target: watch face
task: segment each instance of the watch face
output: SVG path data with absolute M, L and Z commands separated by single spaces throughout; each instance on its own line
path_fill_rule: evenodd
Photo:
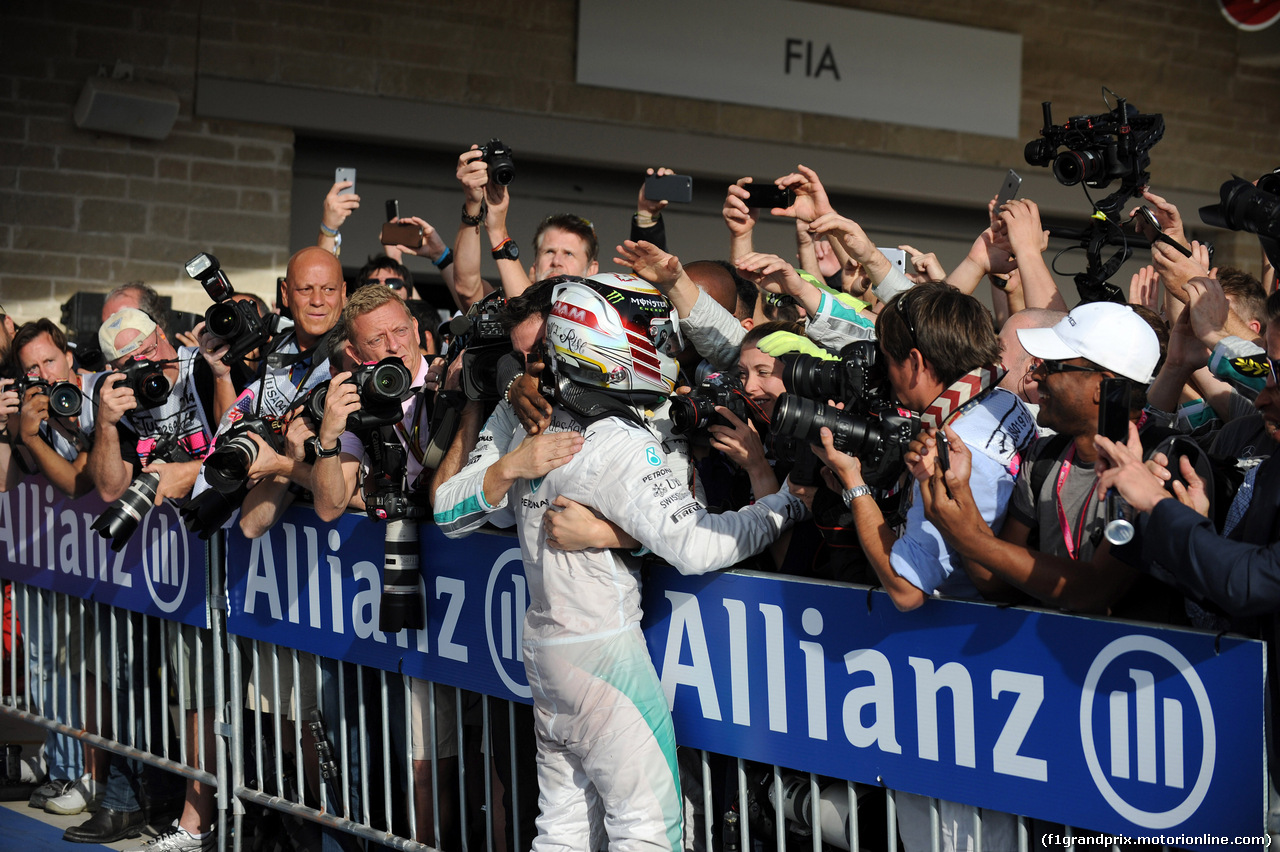
M 518 259 L 519 255 L 519 248 L 513 243 L 508 245 L 505 252 L 504 252 L 507 257 L 513 260 Z

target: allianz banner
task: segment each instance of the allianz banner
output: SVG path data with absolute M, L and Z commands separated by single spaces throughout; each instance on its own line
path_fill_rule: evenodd
M 30 476 L 0 497 L 0 577 L 202 628 L 209 627 L 207 576 L 204 543 L 183 527 L 177 509 L 168 501 L 145 514 L 127 544 L 117 553 L 91 526 L 107 506 L 94 492 L 73 500 L 41 476 Z
M 884 592 L 749 573 L 686 577 L 663 565 L 648 572 L 644 597 L 646 638 L 670 703 L 680 744 L 807 771 L 1128 836 L 1186 836 L 1177 846 L 1198 847 L 1192 835 L 1263 835 L 1266 785 L 1263 758 L 1264 647 L 1261 642 L 1177 629 L 956 601 L 930 600 L 913 613 L 899 613 Z M 427 628 L 393 635 L 377 632 L 384 527 L 352 514 L 326 526 L 307 510 L 293 509 L 267 536 L 252 543 L 235 534 L 228 540 L 229 628 L 234 633 L 526 702 L 530 696 L 520 657 L 521 618 L 528 599 L 517 543 L 514 538 L 483 534 L 452 542 L 430 526 L 420 527 Z

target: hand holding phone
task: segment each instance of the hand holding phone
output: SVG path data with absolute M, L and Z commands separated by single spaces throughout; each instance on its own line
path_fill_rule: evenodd
M 338 195 L 355 194 L 356 168 L 339 167 L 335 169 L 335 174 L 334 183 L 340 183 L 346 181 L 351 181 L 351 186 L 340 189 Z
M 791 188 L 783 189 L 772 183 L 751 183 L 744 186 L 747 191 L 745 203 L 748 208 L 762 208 L 767 209 L 791 207 L 794 203 L 794 192 Z
M 649 201 L 664 201 L 680 203 L 690 203 L 692 199 L 692 179 L 690 175 L 671 174 L 667 175 L 648 175 L 645 180 L 644 192 L 645 198 Z
M 994 209 L 994 215 L 998 216 L 1003 205 L 1014 199 L 1019 191 L 1022 179 L 1013 169 L 1009 169 L 1005 177 L 997 194 Z
M 1102 380 L 1099 413 L 1098 433 L 1116 443 L 1126 444 L 1129 437 L 1129 419 L 1131 396 L 1131 385 L 1129 380 L 1124 378 L 1107 378 Z

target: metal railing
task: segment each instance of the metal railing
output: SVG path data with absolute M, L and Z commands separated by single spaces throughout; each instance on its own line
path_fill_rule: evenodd
M 297 848 L 354 849 L 358 840 L 400 850 L 528 849 L 537 794 L 532 761 L 533 721 L 527 705 L 367 665 L 320 656 L 291 647 L 287 633 L 276 644 L 229 633 L 223 592 L 214 594 L 209 629 L 199 629 L 13 581 L 14 621 L 8 627 L 13 648 L 21 637 L 30 651 L 7 660 L 9 688 L 0 697 L 1 712 L 215 789 L 219 848 L 240 851 L 263 820 L 282 819 Z M 796 848 L 807 833 L 811 849 L 897 849 L 903 804 L 892 789 L 699 750 L 682 749 L 687 849 L 731 848 L 735 830 L 739 848 Z M 971 807 L 973 850 L 989 849 L 993 818 L 1023 852 L 1038 841 L 1033 820 L 984 813 Z M 913 836 L 927 835 L 927 849 L 951 848 L 942 824 L 943 802 L 913 797 L 912 814 L 924 803 L 927 830 L 915 821 Z M 222 590 L 226 553 L 217 538 L 204 554 L 209 589 Z M 1080 832 L 1058 827 L 1058 843 L 1071 850 Z M 212 737 L 213 756 L 194 737 Z M 49 696 L 35 695 L 33 686 L 48 682 Z

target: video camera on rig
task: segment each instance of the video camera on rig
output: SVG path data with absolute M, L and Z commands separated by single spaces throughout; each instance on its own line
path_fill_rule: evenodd
M 1141 114 L 1123 98 L 1116 97 L 1116 106 L 1107 113 L 1089 116 L 1073 116 L 1063 125 L 1053 124 L 1050 102 L 1042 102 L 1044 121 L 1040 139 L 1029 141 L 1023 153 L 1028 163 L 1039 166 L 1051 165 L 1055 176 L 1062 185 L 1071 186 L 1083 183 L 1088 187 L 1105 188 L 1118 179 L 1121 185 L 1101 201 L 1093 202 L 1093 214 L 1085 227 L 1080 229 L 1048 228 L 1051 236 L 1076 241 L 1086 253 L 1087 269 L 1075 275 L 1074 280 L 1082 302 L 1109 301 L 1126 303 L 1126 294 L 1108 281 L 1137 247 L 1147 247 L 1149 242 L 1124 234 L 1119 215 L 1125 202 L 1141 193 L 1150 182 L 1150 150 L 1163 136 L 1164 122 L 1161 114 Z M 1101 257 L 1103 245 L 1114 245 L 1120 247 L 1105 263 Z M 1104 87 L 1104 102 L 1115 94 Z
M 235 292 L 229 280 L 221 269 L 216 256 L 202 252 L 186 263 L 185 268 L 189 277 L 200 282 L 206 292 L 215 303 L 205 313 L 206 331 L 228 343 L 229 350 L 221 359 L 223 363 L 230 365 L 269 342 L 273 333 L 272 323 L 259 316 L 256 306 L 252 301 L 237 301 L 233 299 Z
M 789 392 L 780 396 L 775 406 L 772 429 L 775 436 L 791 436 L 815 445 L 821 445 L 820 429 L 825 426 L 831 430 L 835 449 L 860 459 L 865 482 L 873 487 L 884 488 L 893 484 L 904 470 L 902 455 L 921 428 L 920 419 L 912 413 L 900 408 L 892 401 L 890 385 L 876 343 L 869 341 L 855 341 L 842 348 L 839 361 L 830 361 L 811 356 L 791 354 L 780 356 L 784 362 L 783 381 Z M 843 411 L 820 400 L 840 399 L 845 405 Z
M 37 377 L 22 375 L 15 380 L 14 389 L 19 395 L 19 399 L 24 399 L 28 390 L 33 389 L 49 397 L 49 409 L 52 414 L 67 417 L 75 417 L 79 415 L 82 407 L 82 396 L 79 386 L 67 380 L 51 383 Z
M 1272 265 L 1280 269 L 1280 167 L 1260 177 L 1255 184 L 1233 175 L 1233 179 L 1222 184 L 1220 191 L 1220 204 L 1200 207 L 1200 215 L 1203 222 L 1211 226 L 1256 234 Z
M 728 421 L 715 410 L 717 406 L 724 406 L 743 422 L 754 421 L 762 434 L 769 424 L 769 419 L 760 406 L 747 396 L 741 381 L 735 376 L 723 373 L 711 373 L 688 394 L 671 397 L 670 416 L 673 423 L 673 432 L 680 434 L 705 431 L 711 425 L 729 425 Z
M 1093 188 L 1106 188 L 1116 179 L 1122 182 L 1121 190 L 1131 194 L 1149 182 L 1150 149 L 1163 137 L 1164 122 L 1161 114 L 1144 115 L 1127 105 L 1125 98 L 1118 98 L 1116 107 L 1108 113 L 1088 116 L 1073 116 L 1063 125 L 1054 125 L 1051 113 L 1051 102 L 1042 102 L 1044 122 L 1040 138 L 1026 144 L 1024 155 L 1029 164 L 1043 167 L 1051 164 L 1055 177 L 1063 186 L 1073 186 L 1082 182 Z M 1064 145 L 1068 150 L 1058 152 Z

